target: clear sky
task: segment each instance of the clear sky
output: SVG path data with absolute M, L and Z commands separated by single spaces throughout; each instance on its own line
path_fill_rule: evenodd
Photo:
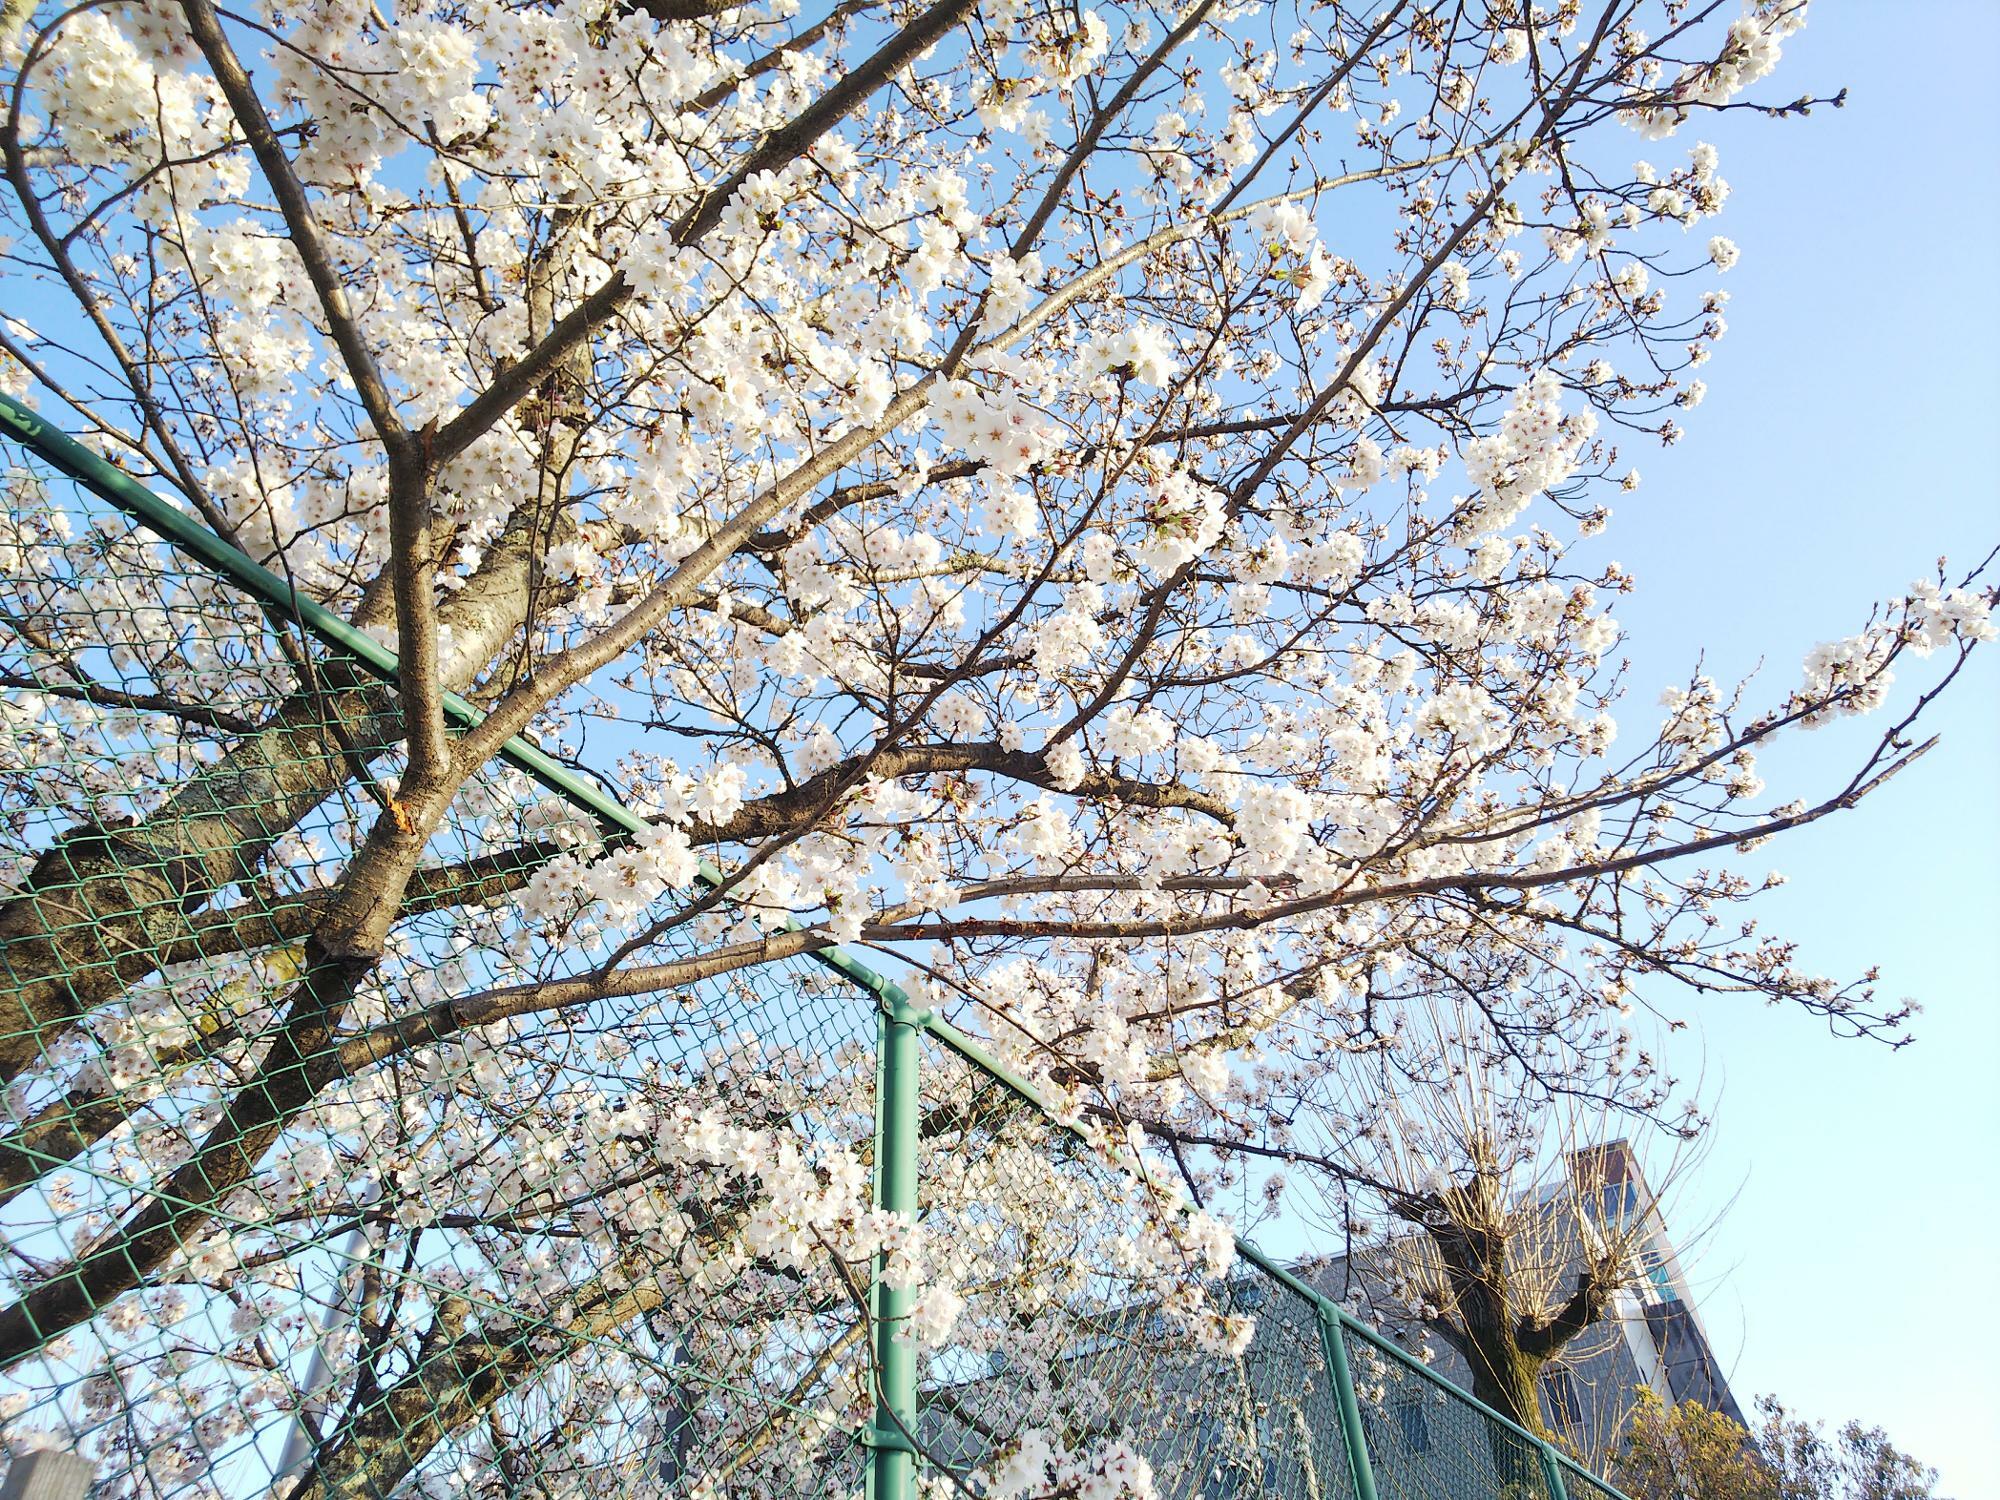
M 1682 132 L 1717 143 L 1734 194 L 1718 225 L 1744 252 L 1728 278 L 1730 332 L 1706 371 L 1710 394 L 1675 450 L 1629 450 L 1646 481 L 1618 510 L 1608 538 L 1642 585 L 1617 611 L 1630 630 L 1635 689 L 1653 692 L 1705 650 L 1719 681 L 1764 662 L 1772 693 L 1792 683 L 1809 646 L 1856 630 L 1870 601 L 1924 575 L 1941 552 L 1968 566 L 2000 540 L 2000 306 L 1995 299 L 2000 108 L 1991 63 L 2000 52 L 2000 4 L 1856 0 L 1816 6 L 1773 81 L 1786 93 L 1852 91 L 1847 108 L 1788 122 L 1739 117 Z M 1765 907 L 1771 926 L 1802 941 L 1806 966 L 1843 977 L 1880 962 L 1885 992 L 1922 1001 L 1916 1043 L 1898 1052 L 1828 1038 L 1812 1018 L 1717 1000 L 1695 1004 L 1720 1105 L 1710 1154 L 1676 1210 L 1683 1225 L 1721 1216 L 1691 1259 L 1697 1299 L 1741 1396 L 1770 1391 L 1816 1419 L 1863 1418 L 1941 1470 L 1944 1492 L 1960 1500 L 2000 1495 L 2000 903 L 2000 652 L 1990 648 L 1935 715 L 1942 746 L 1856 813 L 1784 839 L 1764 852 L 1793 882 Z M 1825 730 L 1767 764 L 1774 791 L 1790 787 L 1794 770 L 1832 772 L 1857 741 Z M 1630 734 L 1644 732 L 1642 699 L 1623 712 Z M 1664 161 L 1690 141 L 1633 149 Z

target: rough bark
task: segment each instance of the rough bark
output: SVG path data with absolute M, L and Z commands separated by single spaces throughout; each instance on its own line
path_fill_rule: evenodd
M 189 917 L 231 882 L 254 874 L 270 845 L 350 779 L 349 750 L 376 751 L 400 737 L 393 701 L 380 686 L 349 676 L 330 680 L 327 691 L 302 691 L 277 709 L 266 728 L 193 777 L 154 816 L 126 828 L 78 827 L 40 857 L 24 887 L 0 905 L 0 1085 L 38 1064 L 46 1045 L 75 1017 L 105 1003 L 162 966 L 163 955 L 190 936 Z M 453 653 L 446 664 L 447 686 L 463 690 L 522 628 L 528 617 L 535 531 L 519 523 L 502 536 L 471 581 L 440 609 L 441 622 L 452 626 Z
M 1451 1299 L 1444 1330 L 1471 1370 L 1473 1396 L 1538 1438 L 1552 1438 L 1542 1416 L 1539 1393 L 1540 1375 L 1568 1344 L 1602 1317 L 1617 1279 L 1613 1265 L 1590 1265 L 1578 1276 L 1573 1294 L 1553 1312 L 1538 1306 L 1523 1310 L 1522 1272 L 1515 1264 L 1503 1184 L 1493 1173 L 1477 1172 L 1445 1194 L 1427 1193 L 1402 1200 L 1397 1214 L 1421 1228 L 1439 1258 Z M 1539 1453 L 1516 1433 L 1492 1423 L 1487 1434 L 1503 1495 L 1539 1496 L 1542 1492 Z
M 519 1386 L 578 1350 L 667 1305 L 668 1294 L 641 1245 L 576 1293 L 576 1316 L 562 1325 L 557 1349 L 541 1348 L 549 1329 L 534 1321 L 505 1336 L 463 1332 L 471 1307 L 462 1299 L 447 1299 L 421 1343 L 413 1370 L 392 1385 L 373 1394 L 322 1442 L 309 1470 L 289 1493 L 288 1500 L 334 1500 L 391 1494 L 440 1445 Z M 782 1419 L 835 1359 L 855 1344 L 867 1325 L 857 1322 L 830 1340 L 764 1426 L 749 1436 L 739 1451 L 720 1461 L 716 1482 L 724 1482 L 786 1429 Z M 739 1230 L 744 1216 L 738 1213 L 704 1227 L 706 1238 L 720 1238 Z
M 72 1161 L 147 1107 L 149 1101 L 126 1089 L 73 1089 L 50 1102 L 0 1139 L 0 1207 L 46 1173 Z M 325 895 L 310 895 L 246 912 L 216 912 L 190 935 L 169 943 L 162 953 L 160 968 L 303 942 L 324 918 L 331 902 Z M 401 906 L 402 917 L 493 900 L 525 885 L 537 869 L 560 852 L 554 845 L 536 844 L 447 867 L 418 871 Z M 240 1028 L 218 1016 L 218 1027 L 183 1046 L 158 1052 L 153 1061 L 163 1077 L 247 1040 Z M 342 1047 L 343 1066 L 347 1065 L 350 1048 Z
M 601 1297 L 564 1328 L 562 1351 L 541 1354 L 534 1346 L 543 1329 L 534 1323 L 505 1339 L 461 1332 L 470 1310 L 464 1299 L 447 1300 L 438 1317 L 414 1370 L 376 1397 L 346 1425 L 316 1459 L 311 1470 L 291 1492 L 291 1500 L 331 1500 L 390 1494 L 437 1446 L 504 1396 L 516 1383 L 548 1365 L 582 1341 L 603 1336 L 663 1305 L 667 1297 L 657 1277 L 645 1277 L 636 1285 L 615 1293 L 600 1286 Z
M 75 1017 L 114 998 L 158 966 L 157 953 L 188 932 L 188 916 L 231 882 L 252 876 L 271 843 L 321 803 L 348 775 L 340 742 L 377 750 L 394 731 L 380 690 L 352 687 L 316 697 L 301 694 L 277 713 L 271 726 L 186 784 L 158 814 L 135 826 L 109 829 L 89 825 L 71 831 L 38 859 L 22 891 L 0 907 L 0 958 L 7 986 L 0 990 L 0 1082 L 10 1082 L 39 1062 L 46 1046 Z
M 320 925 L 304 946 L 305 974 L 286 997 L 272 1040 L 254 1075 L 236 1090 L 226 1110 L 195 1152 L 118 1225 L 70 1263 L 49 1273 L 0 1312 L 0 1369 L 8 1368 L 128 1292 L 208 1229 L 217 1203 L 250 1176 L 273 1141 L 342 1068 L 336 1035 L 359 984 L 377 967 L 424 845 L 442 818 L 455 784 L 448 780 L 411 777 L 405 779 L 396 802 L 377 819 Z

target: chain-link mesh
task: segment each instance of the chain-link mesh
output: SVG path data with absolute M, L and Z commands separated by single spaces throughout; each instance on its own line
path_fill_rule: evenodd
M 128 1293 L 9 1374 L 21 1418 L 149 1493 L 263 1494 L 281 1474 L 301 1480 L 298 1494 L 485 1493 L 680 1493 L 729 1482 L 761 1495 L 838 1493 L 857 1472 L 851 1421 L 865 1383 L 864 1319 L 848 1290 L 867 1268 L 815 1234 L 864 1202 L 871 1112 L 866 1008 L 815 969 L 781 966 L 645 1007 L 571 1013 L 567 1056 L 541 1036 L 427 1051 L 331 1089 L 275 1144 L 236 1214 L 188 1215 L 178 1260 L 145 1293 Z M 535 1065 L 466 1089 L 478 1070 L 533 1051 Z M 146 1190 L 98 1180 L 106 1195 L 146 1198 Z
M 935 1276 L 957 1289 L 965 1304 L 945 1341 L 927 1353 L 919 1388 L 920 1435 L 932 1459 L 948 1468 L 977 1469 L 1026 1439 L 1087 1461 L 1107 1444 L 1124 1443 L 1150 1467 L 1158 1495 L 1175 1500 L 1262 1496 L 1277 1500 L 1335 1500 L 1352 1492 L 1314 1304 L 1245 1263 L 1218 1275 L 1203 1250 L 1177 1234 L 1178 1206 L 1169 1196 L 1106 1163 L 1073 1134 L 955 1055 L 935 1046 L 926 1052 L 923 1072 L 925 1241 L 939 1247 Z
M 282 598 L 255 598 L 24 451 L 6 451 L 0 565 L 0 1416 L 14 1453 L 50 1446 L 88 1462 L 100 1496 L 858 1495 L 877 1395 L 869 1317 L 881 998 L 808 957 L 717 972 L 735 918 L 652 880 L 645 849 L 548 780 L 496 762 L 464 785 L 403 896 L 384 956 L 356 987 L 326 987 L 311 939 L 395 792 L 402 747 L 392 690 L 349 653 L 299 626 Z M 922 1288 L 907 1336 L 921 1349 L 911 1425 L 927 1494 L 1028 1449 L 1136 1458 L 1165 1500 L 1359 1500 L 1354 1473 L 1371 1465 L 1380 1497 L 1545 1497 L 1539 1447 L 1488 1418 L 1451 1387 L 1330 1323 L 1327 1305 L 1189 1227 L 1176 1201 L 956 1051 L 926 1038 L 919 1075 L 919 1237 L 882 1264 Z M 1350 1452 L 1325 1339 L 1346 1339 L 1369 1462 Z M 619 995 L 597 979 L 610 963 L 684 966 L 677 981 Z M 616 876 L 578 894 L 577 865 Z M 1578 1473 L 1571 1495 L 1616 1497 Z
M 864 1318 L 849 1288 L 868 1270 L 838 1239 L 866 1208 L 872 1149 L 874 1001 L 806 960 L 761 966 L 644 998 L 537 1004 L 547 985 L 589 973 L 619 937 L 670 916 L 675 896 L 617 914 L 586 906 L 538 929 L 486 903 L 520 896 L 551 859 L 595 850 L 598 829 L 514 769 L 493 767 L 467 785 L 427 852 L 384 959 L 357 993 L 332 1001 L 301 982 L 315 920 L 393 788 L 399 762 L 388 694 L 355 663 L 322 649 L 67 480 L 18 464 L 9 472 L 0 555 L 0 846 L 6 860 L 1 1010 L 11 1123 L 1 1141 L 1 1395 L 14 1445 L 48 1442 L 91 1460 L 107 1494 L 403 1493 L 637 1493 L 735 1487 L 771 1494 L 837 1492 L 859 1473 L 852 1418 L 866 1388 Z M 701 953 L 714 934 L 694 923 L 642 943 L 629 961 L 656 964 Z
M 1563 1483 L 1569 1500 L 1624 1500 L 1617 1490 L 1565 1457 L 1560 1460 Z
M 1350 1327 L 1342 1331 L 1356 1388 L 1379 1500 L 1453 1500 L 1466 1496 L 1491 1496 L 1498 1500 L 1551 1500 L 1540 1445 L 1513 1427 L 1490 1416 L 1444 1380 L 1396 1356 Z

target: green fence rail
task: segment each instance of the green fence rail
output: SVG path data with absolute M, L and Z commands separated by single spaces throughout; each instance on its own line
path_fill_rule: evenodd
M 943 1495 L 1000 1465 L 1075 1465 L 1149 1476 L 1163 1498 L 1623 1500 L 1607 1483 L 1449 1383 L 1300 1276 L 1238 1239 L 1226 1268 L 1191 1253 L 1183 1287 L 1134 1270 L 1134 1238 L 1175 1234 L 1183 1210 L 1163 1187 L 1120 1165 L 969 1035 L 830 943 L 722 974 L 703 967 L 738 917 L 725 902 L 690 922 L 649 882 L 649 823 L 598 784 L 521 737 L 465 787 L 411 887 L 378 982 L 334 1016 L 301 1016 L 300 954 L 334 877 L 365 835 L 398 764 L 394 654 L 18 403 L 0 397 L 7 506 L 0 555 L 0 1039 L 9 1111 L 0 1125 L 0 1414 L 15 1452 L 54 1447 L 89 1460 L 101 1495 L 742 1494 Z M 496 914 L 584 860 L 621 876 L 603 902 L 522 926 Z M 624 1000 L 591 984 L 619 942 L 631 962 L 686 968 L 687 982 Z M 446 718 L 461 731 L 482 720 L 476 703 L 451 695 Z

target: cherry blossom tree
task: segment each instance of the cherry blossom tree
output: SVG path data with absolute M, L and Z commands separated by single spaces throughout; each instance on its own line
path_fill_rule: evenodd
M 941 1342 L 976 1296 L 1028 1285 L 1076 1247 L 1046 1237 L 1048 1140 L 979 1108 L 973 1082 L 929 1101 L 932 1136 L 980 1159 L 937 1213 L 1013 1212 L 991 1277 L 868 1206 L 868 1041 L 800 956 L 861 943 L 1058 1101 L 1104 1151 L 1210 1187 L 1287 1106 L 1417 1036 L 1397 976 L 1474 965 L 1484 1024 L 1543 1068 L 1633 1048 L 1634 996 L 1660 981 L 1790 1003 L 1852 1033 L 1895 1036 L 1908 1010 L 1811 972 L 1740 909 L 1770 883 L 1738 856 L 1859 802 L 1923 753 L 1921 713 L 1992 630 L 1990 583 L 1940 567 L 1769 688 L 1690 677 L 1620 726 L 1617 598 L 1636 585 L 1593 541 L 1637 479 L 1629 449 L 1680 438 L 1728 314 L 1727 182 L 1700 126 L 1723 111 L 1809 112 L 1770 80 L 1803 0 L 1723 4 L 985 3 L 443 0 L 427 7 L 96 0 L 5 10 L 6 305 L 0 383 L 397 656 L 395 689 L 377 687 L 213 580 L 160 581 L 159 549 L 78 521 L 32 473 L 9 479 L 0 1068 L 14 1125 L 0 1152 L 11 1252 L 0 1342 L 14 1412 L 94 1411 L 138 1490 L 229 1484 L 224 1456 L 276 1413 L 311 1430 L 295 1494 L 512 1481 L 519 1465 L 681 1465 L 697 1369 L 783 1371 L 788 1407 L 865 1408 L 867 1363 L 847 1285 L 877 1252 L 926 1293 L 919 1322 Z M 1243 1337 L 1189 1291 L 1227 1270 L 1226 1239 L 1202 1216 L 1145 1234 L 1125 1271 L 1221 1348 Z M 496 756 L 514 735 L 616 781 L 649 830 L 622 843 Z M 1848 769 L 1802 801 L 1766 798 L 1757 765 L 1790 736 L 1839 723 Z M 741 1417 L 713 1451 L 809 1471 L 819 1450 L 777 1418 Z M 786 1359 L 756 1366 L 730 1328 L 782 1328 Z M 1643 1077 L 1614 1104 L 1672 1112 Z M 613 1453 L 592 1414 L 632 1414 Z M 323 1380 L 285 1351 L 331 1347 Z

